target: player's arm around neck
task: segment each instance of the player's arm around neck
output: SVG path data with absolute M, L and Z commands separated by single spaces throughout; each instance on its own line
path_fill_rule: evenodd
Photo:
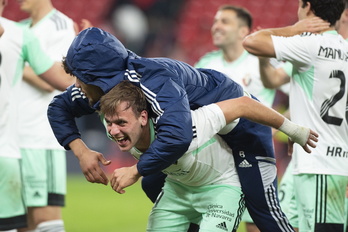
M 296 35 L 302 33 L 299 29 L 299 28 L 295 26 L 296 24 L 295 25 L 279 28 L 267 29 L 263 29 L 259 31 L 253 33 L 246 37 L 243 41 L 243 45 L 246 50 L 250 53 L 257 56 L 274 57 L 275 57 L 275 52 L 273 43 L 272 36 L 281 36 L 288 37 Z
M 318 17 L 309 17 L 299 21 L 293 25 L 285 27 L 279 28 L 267 29 L 263 29 L 255 32 L 246 37 L 243 42 L 243 46 L 248 52 L 258 56 L 275 57 L 275 53 L 272 38 L 272 36 L 278 36 L 289 37 L 297 35 L 306 32 L 318 33 L 330 29 L 330 24 Z

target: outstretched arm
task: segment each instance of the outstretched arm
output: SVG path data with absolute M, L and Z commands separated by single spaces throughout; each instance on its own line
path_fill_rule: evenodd
M 106 184 L 108 183 L 108 179 L 99 165 L 99 161 L 103 166 L 110 164 L 110 161 L 107 161 L 101 153 L 89 149 L 81 139 L 81 137 L 75 121 L 75 118 L 94 113 L 96 111 L 90 107 L 88 100 L 80 90 L 74 86 L 70 86 L 66 91 L 54 97 L 53 101 L 49 104 L 48 111 L 48 118 L 52 129 L 59 143 L 67 149 L 71 149 L 79 160 L 81 169 L 85 177 L 89 182 Z
M 238 118 L 243 117 L 255 122 L 272 127 L 281 131 L 288 135 L 291 140 L 301 145 L 306 152 L 310 153 L 311 151 L 309 147 L 316 147 L 315 143 L 318 141 L 318 134 L 310 129 L 293 123 L 287 119 L 282 115 L 276 111 L 249 97 L 245 96 L 240 98 L 232 99 L 216 103 L 222 110 L 224 114 L 227 124 L 233 121 Z

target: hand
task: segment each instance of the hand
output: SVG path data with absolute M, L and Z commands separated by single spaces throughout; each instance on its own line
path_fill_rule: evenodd
M 99 165 L 99 161 L 102 165 L 106 166 L 110 164 L 111 162 L 110 160 L 106 160 L 104 156 L 101 153 L 88 149 L 81 155 L 77 156 L 78 157 L 81 169 L 84 175 L 87 180 L 88 181 L 92 183 L 100 183 L 106 185 L 107 185 L 109 181 L 106 175 Z
M 81 31 L 91 27 L 93 27 L 92 23 L 87 19 L 82 19 L 80 23 Z
M 300 33 L 306 32 L 319 33 L 324 30 L 326 30 L 330 28 L 330 23 L 318 17 L 310 17 L 312 18 L 307 18 L 299 21 L 293 25 L 293 28 Z
M 88 181 L 92 183 L 101 183 L 105 185 L 107 185 L 109 180 L 108 179 L 103 171 L 100 167 L 98 162 L 100 162 L 105 166 L 110 164 L 111 162 L 110 160 L 106 160 L 104 156 L 100 153 L 92 150 L 88 148 L 84 142 L 79 138 L 77 138 L 69 143 L 69 146 L 79 160 L 81 169 L 84 175 L 87 180 Z
M 115 169 L 112 175 L 112 177 L 110 181 L 111 186 L 113 190 L 121 194 L 125 193 L 124 187 L 125 188 L 132 185 L 138 181 L 138 180 L 141 176 L 138 171 L 136 165 L 134 165 L 130 167 L 124 167 L 119 169 Z
M 288 140 L 288 156 L 292 156 L 293 151 L 293 147 L 294 143 L 289 137 Z
M 311 153 L 311 151 L 309 147 L 315 148 L 316 146 L 316 144 L 314 143 L 318 142 L 318 139 L 319 135 L 315 132 L 309 129 L 309 132 L 306 143 L 303 145 L 301 145 L 302 147 L 307 153 Z M 293 152 L 293 146 L 294 142 L 293 140 L 289 138 L 288 141 L 288 155 L 291 156 Z
M 316 146 L 316 144 L 314 143 L 318 142 L 318 137 L 319 135 L 315 132 L 311 130 L 310 131 L 306 144 L 305 144 L 302 146 L 304 150 L 308 153 L 311 153 L 311 151 L 309 147 L 309 146 L 313 148 L 317 147 Z
M 82 19 L 80 23 L 81 24 L 76 24 L 78 23 L 74 22 L 74 28 L 76 36 L 78 33 L 90 27 L 93 27 L 92 23 L 88 20 L 86 19 Z

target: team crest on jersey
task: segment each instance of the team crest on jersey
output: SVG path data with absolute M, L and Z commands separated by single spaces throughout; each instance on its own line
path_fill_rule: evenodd
M 252 80 L 251 77 L 251 76 L 249 73 L 245 75 L 242 80 L 244 86 L 246 87 L 250 85 Z

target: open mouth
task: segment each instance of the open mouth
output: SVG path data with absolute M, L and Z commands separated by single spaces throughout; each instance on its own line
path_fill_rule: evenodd
M 129 139 L 127 136 L 122 136 L 124 137 L 114 138 L 115 140 L 118 144 L 118 145 L 122 147 L 127 146 Z

